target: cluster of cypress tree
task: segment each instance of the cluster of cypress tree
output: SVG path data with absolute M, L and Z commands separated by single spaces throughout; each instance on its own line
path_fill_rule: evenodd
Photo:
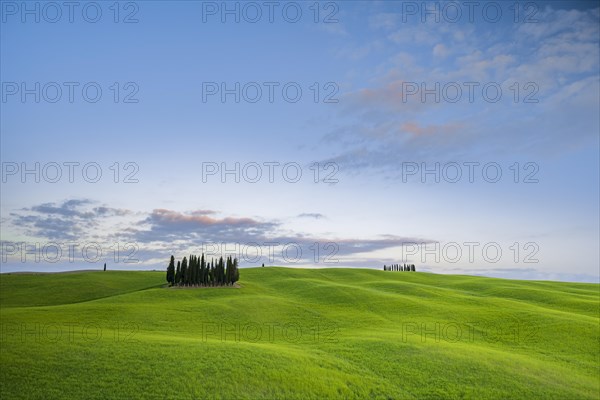
M 389 266 L 384 265 L 383 268 L 384 271 L 410 271 L 414 272 L 416 271 L 415 266 L 414 264 L 408 264 L 410 265 L 404 264 L 403 265 L 397 264 L 393 264 Z
M 230 256 L 225 261 L 222 256 L 217 260 L 211 259 L 210 263 L 206 261 L 203 253 L 200 259 L 198 256 L 190 255 L 189 260 L 185 256 L 182 261 L 178 261 L 176 268 L 174 256 L 171 256 L 166 275 L 167 282 L 172 286 L 221 286 L 232 285 L 239 280 L 238 260 Z

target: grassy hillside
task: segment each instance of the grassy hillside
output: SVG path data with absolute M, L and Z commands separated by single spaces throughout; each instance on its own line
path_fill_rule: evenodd
M 516 281 L 478 277 L 343 269 L 309 270 L 274 268 L 241 269 L 241 288 L 194 289 L 170 289 L 162 287 L 165 275 L 161 272 L 91 272 L 38 275 L 0 275 L 0 375 L 2 399 L 47 399 L 286 398 L 377 398 L 386 399 L 449 398 L 598 399 L 600 394 L 600 285 L 590 284 Z

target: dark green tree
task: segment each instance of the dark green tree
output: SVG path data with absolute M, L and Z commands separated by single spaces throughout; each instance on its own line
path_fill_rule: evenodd
M 233 284 L 238 281 L 239 281 L 239 273 L 238 262 L 237 258 L 234 258 L 233 263 L 233 275 L 232 284 Z
M 184 286 L 187 284 L 188 270 L 188 262 L 186 257 L 184 257 L 181 264 L 181 285 Z
M 226 260 L 225 273 L 225 281 L 224 283 L 229 286 L 232 282 L 233 274 L 232 267 L 232 263 L 231 256 L 228 256 Z
M 179 261 L 178 260 L 175 275 L 175 284 L 178 285 L 180 284 L 181 280 L 181 262 Z
M 196 273 L 195 284 L 199 286 L 201 285 L 201 259 L 197 257 L 196 262 Z
M 210 271 L 210 264 L 205 258 L 204 263 L 204 286 L 208 286 L 209 279 L 208 275 Z
M 198 279 L 199 285 L 203 286 L 205 283 L 204 274 L 205 276 L 205 262 L 204 255 L 203 253 L 200 260 L 199 271 L 199 275 Z
M 192 260 L 190 277 L 189 281 L 189 285 L 192 286 L 194 285 L 196 270 L 195 272 L 196 266 L 196 258 L 195 256 L 191 256 Z
M 174 256 L 172 255 L 168 266 L 167 268 L 166 279 L 168 283 L 172 286 L 174 284 L 175 280 L 175 269 Z M 105 263 L 105 267 L 106 269 L 106 265 Z
M 190 280 L 190 284 L 193 286 L 196 286 L 198 282 L 197 283 L 198 271 L 198 260 L 197 256 L 194 255 L 192 259 L 193 260 L 192 267 L 192 271 Z
M 211 261 L 209 269 L 209 286 L 213 286 L 215 285 L 216 277 L 216 268 L 214 259 L 211 259 Z
M 217 285 L 220 286 L 224 284 L 225 273 L 224 266 L 224 261 L 222 257 L 220 257 L 218 262 L 217 277 Z

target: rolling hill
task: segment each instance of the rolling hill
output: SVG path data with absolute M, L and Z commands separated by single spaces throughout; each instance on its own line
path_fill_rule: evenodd
M 238 399 L 281 398 L 292 399 L 354 398 L 395 399 L 435 398 L 478 399 L 598 399 L 600 395 L 600 284 L 508 280 L 469 276 L 349 269 L 291 269 L 273 267 L 241 269 L 240 288 L 173 289 L 164 287 L 165 272 L 100 271 L 51 274 L 0 274 L 0 399 Z

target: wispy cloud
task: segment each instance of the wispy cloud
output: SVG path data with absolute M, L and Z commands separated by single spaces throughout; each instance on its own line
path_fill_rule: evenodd
M 94 207 L 92 206 L 97 203 L 89 199 L 72 199 L 57 203 L 45 203 L 11 212 L 6 222 L 11 225 L 17 231 L 32 237 L 41 238 L 49 240 L 76 240 L 93 235 L 93 231 L 98 227 L 101 220 L 110 217 L 116 216 L 120 217 L 132 214 L 130 210 L 118 209 L 102 205 Z
M 19 210 L 8 218 L 9 225 L 18 232 L 17 226 L 34 241 L 92 241 L 110 249 L 116 237 L 136 246 L 136 255 L 142 263 L 155 261 L 173 254 L 185 254 L 213 244 L 242 246 L 273 246 L 279 248 L 292 245 L 301 249 L 300 260 L 307 264 L 314 262 L 315 246 L 333 258 L 342 258 L 334 264 L 352 265 L 354 256 L 397 247 L 407 243 L 428 242 L 432 240 L 408 236 L 382 235 L 372 238 L 347 238 L 336 236 L 317 236 L 301 232 L 290 231 L 281 222 L 247 217 L 219 216 L 219 212 L 212 210 L 194 210 L 186 212 L 164 209 L 156 209 L 148 213 L 144 213 L 95 205 L 93 200 L 68 200 L 61 203 L 46 203 Z M 318 213 L 302 213 L 297 218 L 323 219 L 325 215 Z M 288 263 L 283 254 L 275 255 L 273 262 L 284 264 Z M 108 230 L 104 223 L 108 217 L 112 219 Z M 5 242 L 15 244 L 15 240 Z M 373 262 L 379 264 L 374 257 Z
M 521 24 L 515 29 L 511 24 L 471 24 L 435 23 L 432 18 L 425 23 L 402 23 L 400 13 L 376 13 L 369 18 L 371 30 L 388 32 L 387 55 L 371 72 L 371 85 L 347 92 L 339 110 L 339 124 L 323 137 L 323 142 L 337 149 L 337 155 L 329 158 L 345 167 L 368 173 L 369 168 L 395 170 L 400 162 L 408 160 L 449 160 L 467 157 L 504 156 L 517 152 L 528 153 L 543 151 L 564 152 L 596 141 L 600 123 L 597 110 L 600 106 L 598 99 L 600 59 L 600 27 L 599 9 L 557 11 L 548 6 L 537 15 L 539 23 Z M 486 101 L 482 86 L 491 82 L 498 84 L 503 92 L 498 102 Z M 455 95 L 454 88 L 444 95 L 443 88 L 445 84 L 460 85 L 462 93 L 457 103 L 447 100 Z M 439 100 L 434 93 L 423 96 L 422 86 L 413 96 L 414 84 L 423 85 L 430 91 L 438 85 Z M 472 102 L 466 82 L 474 82 L 478 85 Z M 356 42 L 357 50 L 369 43 Z M 580 116 L 565 120 L 564 114 Z
M 322 219 L 326 218 L 323 214 L 317 213 L 303 213 L 298 215 L 298 218 L 307 218 L 318 219 Z

